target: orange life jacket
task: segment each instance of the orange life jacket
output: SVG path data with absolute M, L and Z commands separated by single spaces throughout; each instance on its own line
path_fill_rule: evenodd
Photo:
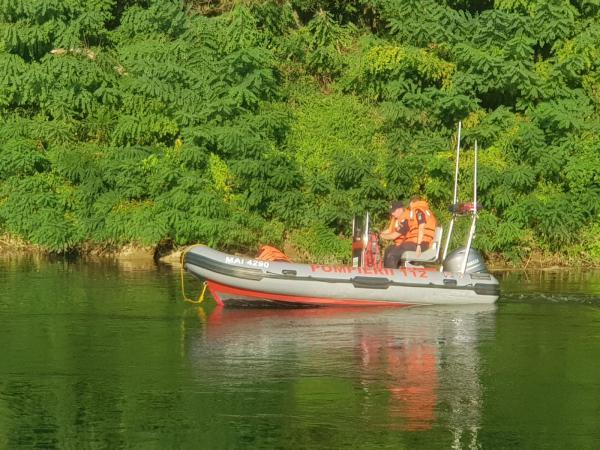
M 260 248 L 259 253 L 256 258 L 256 259 L 268 261 L 272 261 L 291 262 L 287 256 L 282 252 L 276 248 L 271 246 L 265 245 Z
M 425 218 L 425 228 L 422 242 L 431 244 L 435 236 L 437 222 L 435 217 L 431 211 L 427 202 L 419 200 L 412 203 L 412 207 L 408 210 L 408 214 L 407 221 L 408 219 L 409 230 L 406 236 L 406 242 L 413 242 L 417 243 L 419 227 L 419 224 L 417 218 L 417 211 L 421 212 Z

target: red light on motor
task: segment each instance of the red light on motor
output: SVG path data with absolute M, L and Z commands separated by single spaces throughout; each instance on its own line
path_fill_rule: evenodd
M 467 214 L 472 213 L 476 210 L 473 202 L 466 202 L 462 203 L 459 203 L 451 205 L 448 208 L 449 211 L 455 214 Z M 481 204 L 477 204 L 477 212 L 481 211 L 482 207 Z

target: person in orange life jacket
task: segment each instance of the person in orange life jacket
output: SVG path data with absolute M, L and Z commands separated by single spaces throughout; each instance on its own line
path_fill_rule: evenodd
M 409 231 L 408 216 L 404 203 L 400 201 L 397 201 L 392 203 L 390 210 L 391 217 L 389 226 L 386 230 L 380 233 L 380 237 L 387 240 L 392 240 L 395 242 L 386 248 L 384 255 L 384 268 L 397 268 L 400 262 L 400 258 L 405 249 L 401 249 L 404 242 Z
M 389 229 L 379 235 L 384 239 L 394 240 L 394 245 L 390 246 L 386 250 L 384 258 L 384 267 L 389 268 L 397 268 L 401 261 L 403 253 L 407 251 L 415 251 L 418 256 L 430 247 L 435 234 L 436 220 L 427 203 L 416 196 L 410 202 L 408 211 L 401 202 L 395 202 L 390 209 L 392 216 Z

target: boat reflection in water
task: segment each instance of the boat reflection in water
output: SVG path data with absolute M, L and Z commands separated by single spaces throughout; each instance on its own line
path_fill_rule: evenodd
M 388 410 L 390 417 L 390 424 L 406 431 L 426 431 L 436 424 L 452 431 L 455 448 L 476 448 L 483 405 L 482 390 L 480 382 L 480 360 L 478 348 L 482 333 L 489 337 L 494 328 L 494 306 L 467 306 L 463 307 L 441 307 L 405 310 L 385 324 L 373 327 L 368 324 L 356 326 L 359 345 L 356 352 L 360 357 L 362 377 L 361 381 L 365 394 L 365 405 L 370 403 L 369 394 L 373 388 L 377 389 L 382 383 L 389 392 Z
M 285 403 L 285 410 L 276 413 L 293 415 L 296 419 L 304 417 L 341 420 L 406 431 L 425 431 L 440 427 L 452 432 L 455 446 L 468 447 L 477 445 L 477 435 L 483 403 L 480 375 L 479 344 L 494 333 L 495 305 L 470 305 L 466 306 L 437 306 L 400 309 L 392 308 L 362 309 L 358 308 L 278 310 L 232 309 L 218 308 L 207 314 L 203 338 L 189 339 L 189 353 L 193 364 L 204 377 L 211 373 L 217 387 L 246 393 L 254 387 L 276 382 L 280 403 Z

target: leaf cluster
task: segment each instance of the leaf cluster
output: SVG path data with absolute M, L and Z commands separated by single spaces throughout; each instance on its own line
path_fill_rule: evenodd
M 456 121 L 463 121 L 463 154 L 460 199 L 471 199 L 473 144 L 479 143 L 479 197 L 484 207 L 476 245 L 517 260 L 536 248 L 561 253 L 573 248 L 597 248 L 597 237 L 588 231 L 597 228 L 600 211 L 600 58 L 600 10 L 595 2 L 487 0 L 356 0 L 352 1 L 270 0 L 203 2 L 166 0 L 0 1 L 0 229 L 56 251 L 68 251 L 90 243 L 102 245 L 204 242 L 227 250 L 248 250 L 266 242 L 277 245 L 290 239 L 308 259 L 345 260 L 352 216 L 370 210 L 378 226 L 383 226 L 389 201 L 414 195 L 426 196 L 442 221 L 448 217 L 445 206 L 451 201 Z

